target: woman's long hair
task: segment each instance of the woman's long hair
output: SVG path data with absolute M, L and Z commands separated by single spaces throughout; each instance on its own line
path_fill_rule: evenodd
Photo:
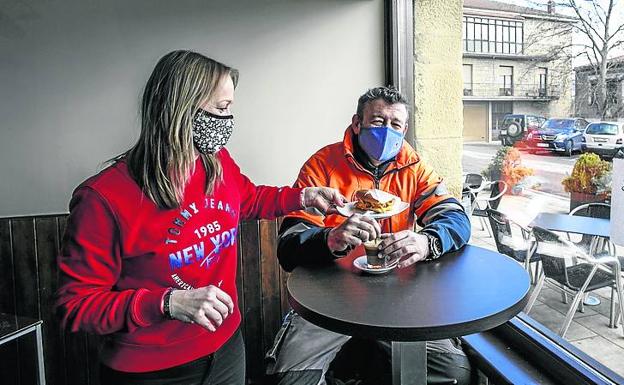
M 239 73 L 234 69 L 200 54 L 189 51 L 174 51 L 162 57 L 156 65 L 144 89 L 141 106 L 141 134 L 136 144 L 119 158 L 125 157 L 131 175 L 147 196 L 161 208 L 169 209 L 179 207 L 182 203 L 185 187 L 191 174 L 194 170 L 195 154 L 192 136 L 192 124 L 194 116 L 200 105 L 209 100 L 215 88 L 226 76 L 230 76 L 236 86 Z M 216 156 L 201 154 L 207 177 L 205 190 L 209 194 L 222 176 L 221 164 Z

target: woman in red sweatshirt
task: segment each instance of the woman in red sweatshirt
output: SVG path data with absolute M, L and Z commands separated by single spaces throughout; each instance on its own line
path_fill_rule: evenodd
M 244 347 L 239 329 L 241 319 L 235 285 L 237 261 L 237 230 L 239 221 L 251 218 L 272 218 L 309 206 L 325 211 L 332 205 L 342 205 L 344 198 L 334 189 L 256 186 L 242 173 L 225 148 L 233 128 L 231 108 L 238 72 L 197 52 L 175 51 L 166 55 L 158 62 L 145 87 L 141 108 L 142 129 L 138 141 L 129 151 L 115 159 L 111 165 L 76 188 L 70 203 L 70 215 L 58 262 L 61 274 L 57 304 L 63 325 L 73 331 L 82 330 L 107 336 L 101 352 L 102 384 L 244 384 Z

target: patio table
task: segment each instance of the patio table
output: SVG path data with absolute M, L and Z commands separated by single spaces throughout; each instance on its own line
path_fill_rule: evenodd
M 514 261 L 499 253 L 469 245 L 456 252 L 449 253 L 432 262 L 421 262 L 404 269 L 396 269 L 385 275 L 365 275 L 353 266 L 352 261 L 361 254 L 359 249 L 329 265 L 298 267 L 290 274 L 287 284 L 289 303 L 302 317 L 323 328 L 347 335 L 392 341 L 392 362 L 393 384 L 426 384 L 426 341 L 460 336 L 491 329 L 509 320 L 522 310 L 528 300 L 529 288 L 529 278 L 527 272 Z
M 573 215 L 553 213 L 540 213 L 533 220 L 529 226 L 538 226 L 553 231 L 589 235 L 595 237 L 600 237 L 609 238 L 610 234 L 610 219 L 589 217 Z

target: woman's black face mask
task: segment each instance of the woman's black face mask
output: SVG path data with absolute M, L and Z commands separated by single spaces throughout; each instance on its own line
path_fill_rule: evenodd
M 233 131 L 234 124 L 233 115 L 222 116 L 213 114 L 200 108 L 195 115 L 193 122 L 193 141 L 197 149 L 204 154 L 213 154 L 220 150 L 229 140 Z

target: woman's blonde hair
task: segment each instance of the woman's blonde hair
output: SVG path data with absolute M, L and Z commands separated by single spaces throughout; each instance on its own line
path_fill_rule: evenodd
M 148 197 L 160 207 L 169 209 L 179 207 L 182 203 L 185 187 L 194 169 L 195 159 L 192 131 L 192 121 L 199 107 L 208 100 L 219 83 L 226 76 L 230 76 L 236 86 L 238 78 L 238 71 L 201 54 L 189 51 L 174 51 L 162 57 L 156 65 L 144 89 L 141 106 L 141 134 L 136 144 L 128 151 L 120 157 L 126 159 L 130 173 Z M 222 168 L 217 156 L 200 154 L 206 171 L 206 193 L 210 193 L 222 177 Z

